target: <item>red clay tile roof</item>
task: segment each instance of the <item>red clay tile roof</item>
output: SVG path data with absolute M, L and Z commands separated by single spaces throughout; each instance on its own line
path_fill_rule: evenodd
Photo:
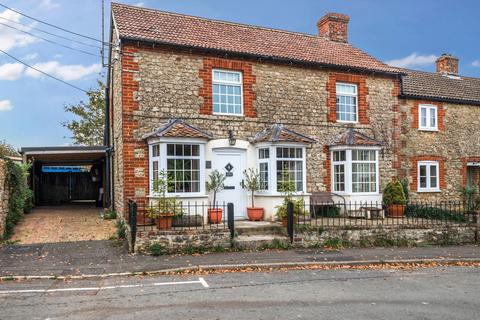
M 312 35 L 208 19 L 180 14 L 130 6 L 116 3 L 111 3 L 112 13 L 120 38 L 173 45 L 195 48 L 224 51 L 239 54 L 297 62 L 310 63 L 333 67 L 341 67 L 385 73 L 398 73 L 398 69 L 387 65 L 347 43 L 342 43 L 331 41 L 321 36 Z
M 252 143 L 267 142 L 293 142 L 308 143 L 312 143 L 316 142 L 315 140 L 306 136 L 293 131 L 288 129 L 284 127 L 280 124 L 275 124 L 270 127 L 256 134 L 254 138 L 250 140 Z
M 211 139 L 212 137 L 211 135 L 199 129 L 187 124 L 181 119 L 170 119 L 168 123 L 164 124 L 154 131 L 146 134 L 141 138 L 146 139 L 156 137 L 181 137 L 194 138 Z
M 401 70 L 406 74 L 402 78 L 402 94 L 407 97 L 418 98 L 429 100 L 435 100 L 456 101 L 471 104 L 480 105 L 480 78 L 476 78 L 450 75 L 412 70 L 405 69 Z
M 333 141 L 329 146 L 382 146 L 383 144 L 382 142 L 374 139 L 362 133 L 351 128 L 350 127 L 347 131 L 335 137 Z

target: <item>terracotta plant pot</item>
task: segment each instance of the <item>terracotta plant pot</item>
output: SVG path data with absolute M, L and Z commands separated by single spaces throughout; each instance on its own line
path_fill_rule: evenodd
M 404 216 L 405 205 L 397 204 L 390 204 L 392 205 L 388 205 L 388 213 L 389 217 L 400 218 Z
M 138 213 L 136 219 L 137 226 L 146 226 L 153 225 L 154 223 L 154 219 L 151 219 L 153 218 L 147 216 L 146 214 Z
M 221 208 L 209 208 L 208 210 L 208 214 L 209 222 L 212 224 L 218 224 L 222 222 L 223 213 L 223 209 Z
M 281 221 L 282 221 L 282 226 L 284 227 L 288 227 L 288 222 L 287 217 L 283 217 Z
M 247 207 L 247 214 L 250 221 L 259 221 L 263 220 L 264 209 L 262 208 L 251 207 Z
M 156 218 L 156 224 L 158 229 L 161 230 L 170 230 L 172 227 L 174 214 L 173 213 L 171 214 L 165 214 Z

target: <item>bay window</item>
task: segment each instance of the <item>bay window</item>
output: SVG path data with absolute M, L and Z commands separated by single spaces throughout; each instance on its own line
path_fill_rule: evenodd
M 332 179 L 333 191 L 338 193 L 349 194 L 374 193 L 378 193 L 378 150 L 374 149 L 345 149 L 341 150 L 333 150 L 331 155 L 332 159 Z
M 304 192 L 306 189 L 306 175 L 305 148 L 302 146 L 294 146 L 287 145 L 283 146 L 265 146 L 257 149 L 257 160 L 260 176 L 261 191 L 274 194 L 282 192 L 283 186 L 287 183 L 291 183 L 295 192 Z
M 167 193 L 173 195 L 190 195 L 199 194 L 204 192 L 204 174 L 201 169 L 203 168 L 202 164 L 204 161 L 204 144 L 200 143 L 168 142 L 155 144 L 150 145 L 150 193 L 154 194 L 155 180 L 159 179 L 160 172 L 164 171 L 168 179 L 168 189 Z

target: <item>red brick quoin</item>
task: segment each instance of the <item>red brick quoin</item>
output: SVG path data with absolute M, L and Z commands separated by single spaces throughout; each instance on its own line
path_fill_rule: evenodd
M 422 156 L 413 156 L 411 159 L 411 166 L 412 164 L 411 171 L 412 181 L 410 187 L 411 191 L 418 191 L 418 161 L 437 161 L 439 165 L 439 181 L 440 189 L 442 190 L 446 188 L 444 158 L 437 156 L 427 155 Z
M 146 202 L 148 191 L 148 148 L 145 142 L 134 139 L 134 130 L 139 128 L 138 120 L 134 120 L 133 115 L 134 111 L 139 110 L 139 104 L 134 95 L 139 91 L 139 82 L 134 78 L 139 69 L 138 62 L 135 61 L 135 55 L 139 50 L 137 46 L 125 44 L 122 49 L 122 74 L 121 78 L 122 84 L 122 99 L 123 117 L 122 126 L 123 142 L 124 188 L 124 208 L 127 208 L 127 203 L 128 199 L 134 199 L 137 203 L 139 207 L 139 211 L 142 212 Z M 136 177 L 134 173 L 134 168 L 144 168 L 145 173 L 143 177 Z M 143 149 L 143 157 L 135 157 L 135 149 Z M 136 189 L 142 190 L 144 195 L 140 196 L 135 193 Z
M 368 89 L 366 85 L 366 77 L 361 75 L 357 75 L 338 73 L 329 73 L 329 79 L 327 83 L 327 87 L 328 97 L 327 102 L 328 114 L 327 118 L 329 122 L 336 122 L 336 82 L 342 82 L 356 84 L 358 88 L 358 122 L 361 124 L 369 124 L 369 121 L 367 113 L 368 109 L 368 103 L 366 98 L 368 94 Z
M 326 146 L 323 147 L 323 151 L 326 157 L 323 163 L 325 174 L 323 178 L 323 182 L 325 186 L 327 192 L 331 192 L 332 191 L 331 182 L 331 161 L 330 150 L 329 146 L 324 145 Z
M 256 98 L 255 92 L 253 90 L 253 86 L 256 82 L 256 78 L 252 73 L 252 64 L 247 62 L 234 60 L 206 57 L 203 59 L 203 69 L 200 69 L 199 74 L 200 77 L 203 81 L 203 86 L 200 90 L 200 94 L 204 99 L 204 103 L 200 110 L 200 114 L 211 115 L 213 112 L 212 81 L 212 69 L 215 68 L 238 71 L 242 72 L 243 82 L 243 103 L 244 115 L 247 117 L 256 118 L 257 113 L 253 106 L 253 102 Z
M 423 104 L 432 105 L 433 105 L 437 107 L 437 114 L 438 130 L 442 132 L 445 130 L 444 122 L 445 112 L 443 105 L 441 102 L 436 102 L 421 100 L 416 100 L 413 104 L 411 112 L 412 112 L 413 121 L 411 126 L 414 130 L 419 128 L 418 124 L 419 122 L 419 105 Z

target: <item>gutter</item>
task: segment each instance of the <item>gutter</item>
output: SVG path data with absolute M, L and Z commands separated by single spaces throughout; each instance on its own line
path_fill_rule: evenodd
M 451 103 L 458 104 L 471 105 L 480 106 L 480 101 L 470 100 L 465 100 L 453 98 L 447 98 L 431 96 L 423 95 L 415 95 L 405 94 L 403 91 L 403 83 L 401 80 L 401 94 L 399 98 L 407 99 L 424 100 L 429 100 L 434 101 Z

